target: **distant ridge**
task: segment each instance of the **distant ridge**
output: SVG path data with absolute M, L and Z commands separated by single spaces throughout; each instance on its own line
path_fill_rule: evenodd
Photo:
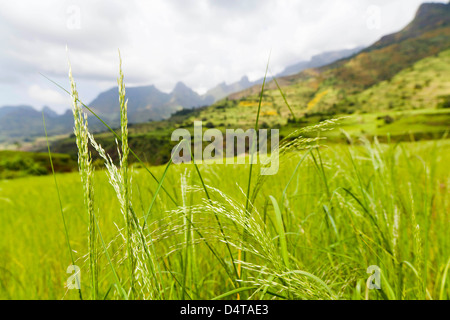
M 283 87 L 293 86 L 298 89 L 289 90 L 287 98 L 301 108 L 305 108 L 309 101 L 317 94 L 328 90 L 326 95 L 315 108 L 313 112 L 327 112 L 331 110 L 354 110 L 359 108 L 362 102 L 355 100 L 355 95 L 383 81 L 388 81 L 401 71 L 411 67 L 421 59 L 438 54 L 450 47 L 450 4 L 434 3 L 425 3 L 420 6 L 413 20 L 400 31 L 383 37 L 372 45 L 362 50 L 358 48 L 347 51 L 326 53 L 313 57 L 309 63 L 301 62 L 286 68 L 277 82 Z M 130 123 L 137 123 L 165 119 L 178 110 L 207 106 L 224 97 L 235 100 L 257 95 L 260 90 L 260 80 L 252 82 L 245 76 L 240 81 L 230 84 L 222 83 L 208 91 L 205 95 L 199 95 L 180 81 L 171 93 L 164 93 L 153 86 L 131 87 L 127 88 Z M 43 135 L 42 113 L 29 106 L 0 107 L 0 141 L 30 138 Z M 100 94 L 89 105 L 113 127 L 119 124 L 118 88 L 112 88 Z M 44 108 L 44 113 L 47 119 L 47 128 L 50 135 L 71 133 L 73 125 L 71 110 L 62 115 L 57 115 L 48 108 Z M 104 129 L 93 116 L 88 120 L 92 130 Z M 274 82 L 268 82 L 266 89 L 271 90 L 276 89 Z M 320 65 L 331 59 L 331 63 Z
M 162 92 L 153 85 L 126 88 L 126 94 L 128 101 L 128 119 L 130 123 L 140 123 L 155 120 L 167 119 L 174 113 L 182 109 L 190 109 L 209 105 L 234 93 L 262 83 L 262 79 L 251 82 L 247 76 L 243 76 L 240 81 L 229 84 L 223 82 L 207 91 L 204 95 L 200 95 L 181 82 L 177 83 L 171 93 Z M 6 106 L 0 108 L 0 141 L 37 137 L 43 135 L 42 114 L 31 106 Z M 117 86 L 100 93 L 88 106 L 110 125 L 118 127 L 120 120 Z M 322 66 L 360 50 L 361 48 L 328 52 L 315 56 L 309 61 L 304 61 L 287 67 L 282 74 L 295 73 L 312 66 Z M 46 118 L 47 127 L 49 135 L 72 133 L 73 121 L 71 111 L 67 111 L 63 115 L 59 115 L 48 107 L 43 108 Z M 91 115 L 88 123 L 92 131 L 105 129 L 99 120 Z
M 321 67 L 334 62 L 341 59 L 346 58 L 354 54 L 359 52 L 365 48 L 363 47 L 357 47 L 352 49 L 346 49 L 334 51 L 330 51 L 319 54 L 314 56 L 308 61 L 304 61 L 288 67 L 282 72 L 276 75 L 278 77 L 289 76 L 310 68 L 316 68 Z
M 434 3 L 424 3 L 418 9 L 414 19 L 400 31 L 383 37 L 372 45 L 351 56 L 321 67 L 308 69 L 296 74 L 277 79 L 281 86 L 300 85 L 308 81 L 308 86 L 313 85 L 322 89 L 332 83 L 333 89 L 340 91 L 340 96 L 361 91 L 381 81 L 390 79 L 397 73 L 424 58 L 438 53 L 450 47 L 450 4 Z M 229 95 L 229 99 L 239 99 L 256 94 L 260 90 L 260 86 L 254 86 L 245 90 Z M 329 99 L 327 108 L 333 107 L 340 100 L 336 95 L 335 99 Z M 266 89 L 276 89 L 275 83 L 269 83 Z
M 404 28 L 398 32 L 384 36 L 369 48 L 372 49 L 378 49 L 399 42 L 404 41 L 410 38 L 416 38 L 429 31 L 450 26 L 450 4 L 438 3 L 422 3 L 416 13 L 415 18 Z
M 32 107 L 27 105 L 21 105 L 19 106 L 5 106 L 0 108 L 0 141 L 7 140 L 12 140 L 26 138 L 30 138 L 44 135 L 44 130 L 42 116 L 42 111 L 38 111 Z M 47 130 L 49 135 L 55 135 L 63 133 L 70 133 L 73 126 L 73 117 L 71 112 L 69 109 L 64 115 L 59 115 L 47 107 L 44 107 L 43 110 L 46 121 Z
M 152 120 L 159 120 L 167 118 L 173 113 L 184 108 L 192 108 L 212 104 L 215 100 L 211 97 L 205 97 L 201 96 L 181 82 L 178 82 L 172 92 L 168 94 L 157 89 L 154 85 L 126 88 L 126 93 L 128 100 L 128 118 L 130 123 L 135 123 L 144 122 Z M 103 92 L 88 105 L 102 118 L 106 120 L 113 125 L 118 125 L 120 121 L 119 114 L 119 97 L 117 88 L 111 88 L 110 90 Z M 98 123 L 95 118 L 94 124 Z
M 325 52 L 314 56 L 309 61 L 304 61 L 288 66 L 280 73 L 275 75 L 277 78 L 298 73 L 309 68 L 321 67 L 340 59 L 348 57 L 362 50 L 364 47 L 357 47 L 357 48 L 332 51 Z M 209 90 L 207 92 L 204 96 L 212 96 L 216 101 L 226 97 L 231 94 L 244 90 L 255 85 L 262 84 L 263 78 L 250 82 L 247 76 L 243 76 L 240 81 L 232 83 L 228 85 L 224 82 Z

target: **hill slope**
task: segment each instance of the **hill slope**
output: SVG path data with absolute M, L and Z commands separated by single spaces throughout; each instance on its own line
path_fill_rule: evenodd
M 334 62 L 351 56 L 363 50 L 363 47 L 356 47 L 358 48 L 340 50 L 336 51 L 330 51 L 319 54 L 314 56 L 308 61 L 304 61 L 287 67 L 280 73 L 275 76 L 278 77 L 283 77 L 296 74 L 306 69 L 322 67 Z
M 202 97 L 179 81 L 172 92 L 168 94 L 160 91 L 154 86 L 132 87 L 126 89 L 129 111 L 128 115 L 130 124 L 155 120 L 167 119 L 173 113 L 184 108 L 192 108 L 212 104 L 215 98 L 208 96 Z M 0 108 L 0 142 L 11 141 L 29 140 L 44 135 L 42 113 L 30 106 L 6 106 Z M 118 88 L 112 88 L 102 93 L 88 105 L 112 126 L 116 126 L 120 123 Z M 57 114 L 47 107 L 44 107 L 48 135 L 70 134 L 73 129 L 73 113 L 69 110 L 62 115 Z M 89 124 L 92 130 L 103 129 L 103 125 L 94 117 L 90 115 Z
M 210 105 L 234 92 L 238 92 L 254 85 L 262 83 L 262 79 L 251 82 L 245 75 L 240 81 L 230 84 L 222 83 L 208 91 L 203 95 L 198 94 L 183 83 L 179 81 L 171 93 L 165 93 L 152 86 L 130 87 L 126 89 L 128 101 L 128 118 L 130 123 L 140 123 L 150 121 L 156 121 L 169 118 L 174 113 L 182 109 L 187 109 Z M 8 107 L 0 107 L 0 142 L 12 143 L 16 141 L 30 140 L 43 135 L 42 114 L 29 106 Z M 120 121 L 119 116 L 118 93 L 117 88 L 114 87 L 98 95 L 89 105 L 103 119 L 112 126 L 118 126 Z M 282 74 L 294 73 L 309 67 L 322 66 L 360 50 L 360 47 L 355 49 L 326 52 L 313 57 L 310 61 L 301 62 L 286 68 Z M 46 122 L 49 135 L 68 134 L 72 132 L 73 122 L 70 110 L 61 116 L 45 106 L 44 111 L 47 120 Z M 95 131 L 104 129 L 103 125 L 96 118 L 91 116 L 89 122 L 91 130 Z
M 399 72 L 389 80 L 382 81 L 364 90 L 349 94 L 326 83 L 318 90 L 314 85 L 314 77 L 304 80 L 301 84 L 284 87 L 282 89 L 295 113 L 296 113 L 298 123 L 309 122 L 314 118 L 318 120 L 337 115 L 381 113 L 414 110 L 422 110 L 426 113 L 443 108 L 447 108 L 450 101 L 450 80 L 447 76 L 450 72 L 450 48 L 437 54 L 423 59 Z M 191 114 L 188 118 L 183 120 L 180 126 L 187 126 L 195 120 L 203 120 L 211 123 L 216 127 L 223 127 L 232 126 L 242 128 L 248 128 L 254 126 L 259 99 L 258 95 L 251 95 L 237 100 L 227 99 Z M 267 90 L 264 94 L 261 110 L 260 124 L 271 127 L 282 127 L 293 121 L 291 114 L 278 90 Z M 450 117 L 445 125 L 450 127 Z
M 306 70 L 298 74 L 278 79 L 278 83 L 283 87 L 288 98 L 300 115 L 307 111 L 308 103 L 318 95 L 326 95 L 327 103 L 322 109 L 331 109 L 337 106 L 344 107 L 352 106 L 351 95 L 358 93 L 382 81 L 389 80 L 400 71 L 411 66 L 416 62 L 426 57 L 434 55 L 450 47 L 450 16 L 449 12 L 450 4 L 436 4 L 432 3 L 421 5 L 414 20 L 400 32 L 386 36 L 357 55 L 350 57 L 320 68 Z M 257 96 L 261 86 L 255 86 L 230 96 L 230 99 L 237 100 Z M 277 89 L 275 83 L 271 82 L 267 87 L 268 91 Z M 276 92 L 272 94 L 273 96 L 277 96 Z
M 350 137 L 359 137 L 363 135 L 367 137 L 377 136 L 379 140 L 404 141 L 419 139 L 439 139 L 450 129 L 450 80 L 445 76 L 450 70 L 450 49 L 437 55 L 425 58 L 398 73 L 389 81 L 383 81 L 361 92 L 349 96 L 347 101 L 354 101 L 344 107 L 327 109 L 329 103 L 327 93 L 314 98 L 307 103 L 306 112 L 294 122 L 278 90 L 269 90 L 265 92 L 259 122 L 261 128 L 280 128 L 280 136 L 285 137 L 300 127 L 315 124 L 330 117 L 346 117 L 335 130 L 321 133 L 331 141 L 345 142 L 348 138 L 339 131 L 344 129 Z M 204 129 L 211 126 L 220 130 L 243 128 L 253 128 L 258 104 L 258 96 L 253 96 L 237 100 L 225 100 L 208 107 L 181 110 L 173 115 L 167 120 L 136 124 L 129 127 L 129 145 L 143 159 L 153 164 L 162 164 L 169 160 L 173 144 L 170 140 L 173 128 L 185 128 L 192 131 L 194 121 L 202 120 Z M 109 132 L 96 134 L 96 138 L 113 158 L 117 158 L 115 139 Z M 72 138 L 55 142 L 52 148 L 55 152 L 69 153 L 76 159 L 76 147 Z M 285 87 L 285 91 L 291 96 L 295 93 L 302 94 L 301 88 Z M 331 99 L 335 96 L 330 94 Z
M 263 95 L 260 117 L 260 128 L 279 128 L 281 136 L 285 137 L 296 129 L 332 117 L 349 116 L 342 123 L 342 128 L 352 136 L 377 136 L 381 139 L 401 140 L 440 138 L 450 127 L 450 80 L 447 75 L 450 69 L 450 32 L 448 10 L 449 5 L 428 4 L 421 6 L 415 20 L 403 30 L 393 36 L 384 37 L 382 43 L 378 42 L 356 55 L 324 67 L 306 70 L 298 74 L 277 79 L 296 116 L 296 121 L 293 120 L 282 96 L 274 83 L 269 83 Z M 169 160 L 171 147 L 170 134 L 177 127 L 192 129 L 194 120 L 202 120 L 205 126 L 211 126 L 223 130 L 230 128 L 241 128 L 245 129 L 253 127 L 258 106 L 260 86 L 256 86 L 235 94 L 208 107 L 178 112 L 168 120 L 164 121 L 134 125 L 130 129 L 130 146 L 151 163 L 163 163 Z M 111 133 L 98 134 L 98 140 L 114 156 L 116 146 Z M 54 147 L 56 152 L 69 152 L 73 147 L 73 141 L 66 140 Z M 343 136 L 338 129 L 322 134 L 336 141 L 346 141 L 347 137 Z M 421 18 L 426 13 L 431 15 L 430 27 Z
M 301 61 L 292 65 L 287 66 L 282 72 L 276 75 L 276 77 L 282 77 L 298 73 L 306 69 L 321 67 L 350 56 L 362 50 L 364 47 L 357 47 L 357 48 L 332 51 L 325 52 L 314 56 L 309 61 Z M 211 89 L 206 92 L 205 96 L 210 96 L 214 97 L 215 101 L 222 99 L 233 93 L 241 91 L 256 85 L 261 85 L 264 79 L 259 79 L 255 81 L 249 81 L 248 77 L 244 76 L 237 82 L 232 83 L 228 85 L 224 82 Z
M 279 78 L 278 81 L 298 120 L 311 123 L 312 119 L 319 120 L 324 117 L 353 113 L 375 113 L 423 108 L 432 109 L 442 105 L 448 105 L 449 87 L 448 73 L 450 40 L 450 25 L 449 4 L 424 4 L 419 9 L 414 20 L 399 32 L 384 37 L 358 54 L 323 67 L 308 69 L 294 75 Z M 134 125 L 132 131 L 137 135 L 146 135 L 151 131 L 158 131 L 158 135 L 162 136 L 164 131 L 171 129 L 175 126 L 189 127 L 193 120 L 202 120 L 220 128 L 225 128 L 230 126 L 243 128 L 252 126 L 256 113 L 260 89 L 259 85 L 231 95 L 207 108 L 203 108 L 193 111 L 185 110 L 166 121 Z M 129 117 L 131 122 L 146 120 L 155 109 L 168 115 L 182 108 L 189 108 L 203 101 L 196 93 L 180 83 L 171 94 L 162 93 L 154 87 L 128 88 L 127 93 L 130 103 Z M 261 124 L 265 126 L 286 126 L 292 119 L 284 100 L 273 81 L 267 84 L 262 107 Z M 117 90 L 111 89 L 91 104 L 108 122 L 113 123 L 118 120 L 118 112 L 111 112 L 111 106 L 117 105 Z M 446 114 L 439 116 L 438 132 L 447 123 Z M 148 104 L 145 94 L 152 93 L 152 102 Z

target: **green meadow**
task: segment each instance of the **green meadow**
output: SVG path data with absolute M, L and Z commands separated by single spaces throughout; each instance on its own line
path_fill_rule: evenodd
M 383 144 L 366 141 L 348 145 L 313 142 L 302 150 L 290 151 L 280 158 L 280 169 L 278 174 L 261 179 L 258 166 L 253 168 L 252 190 L 259 189 L 252 199 L 250 216 L 246 218 L 245 211 L 249 165 L 199 164 L 199 175 L 193 165 L 171 165 L 164 176 L 165 166 L 149 168 L 158 179 L 165 177 L 163 185 L 174 202 L 158 186 L 147 171 L 141 168 L 130 168 L 132 206 L 138 219 L 142 220 L 153 200 L 154 204 L 148 218 L 147 238 L 151 244 L 151 262 L 136 252 L 143 271 L 153 265 L 155 274 L 142 272 L 131 287 L 124 246 L 125 226 L 120 204 L 104 170 L 96 170 L 94 181 L 94 210 L 108 254 L 103 251 L 98 235 L 98 280 L 97 299 L 123 298 L 119 283 L 128 298 L 191 299 L 232 298 L 273 299 L 450 299 L 449 268 L 450 264 L 449 175 L 447 164 L 450 159 L 450 140 Z M 65 288 L 69 273 L 65 272 L 72 263 L 65 241 L 65 232 L 54 181 L 52 175 L 0 181 L 1 198 L 0 299 L 79 299 L 79 291 Z M 81 268 L 81 292 L 84 299 L 93 298 L 88 259 L 88 232 L 89 220 L 83 201 L 83 187 L 78 173 L 55 174 L 75 264 Z M 381 271 L 381 290 L 366 289 L 367 267 L 377 264 Z M 235 282 L 234 268 L 240 266 L 241 282 Z M 215 216 L 219 219 L 225 236 L 220 232 Z M 207 198 L 200 177 L 206 186 L 211 202 Z
M 262 96 L 259 121 L 260 128 L 279 128 L 281 137 L 287 137 L 294 131 L 306 126 L 315 125 L 324 120 L 332 118 L 344 118 L 334 129 L 321 133 L 331 142 L 346 142 L 349 138 L 357 140 L 361 135 L 370 138 L 377 137 L 381 142 L 394 141 L 409 141 L 439 139 L 446 136 L 450 126 L 450 113 L 449 102 L 450 82 L 446 76 L 450 71 L 450 51 L 448 49 L 418 61 L 402 70 L 387 80 L 381 81 L 365 89 L 355 89 L 359 84 L 359 74 L 351 81 L 339 83 L 335 75 L 319 76 L 309 75 L 314 70 L 308 70 L 298 75 L 284 78 L 268 82 Z M 181 110 L 173 114 L 169 119 L 129 125 L 129 144 L 143 160 L 151 164 L 162 164 L 168 162 L 170 151 L 175 145 L 169 141 L 174 128 L 184 128 L 192 132 L 194 121 L 203 121 L 204 130 L 214 128 L 221 130 L 240 128 L 246 129 L 254 127 L 255 118 L 259 106 L 260 86 L 255 86 L 250 89 L 230 96 L 207 107 Z M 97 140 L 114 159 L 118 159 L 115 136 L 107 131 L 95 135 Z M 75 137 L 65 137 L 52 144 L 55 152 L 69 154 L 76 159 Z M 324 73 L 336 72 L 334 68 Z M 94 153 L 94 159 L 100 158 Z M 347 63 L 352 66 L 358 63 Z M 276 85 L 281 85 L 281 91 Z
M 128 126 L 123 74 L 120 68 L 119 87 L 121 127 L 91 135 L 84 112 L 93 112 L 79 100 L 75 83 L 70 72 L 74 119 L 74 136 L 48 144 L 48 153 L 27 153 L 2 150 L 0 165 L 0 234 L 0 299 L 351 299 L 357 300 L 398 299 L 450 299 L 449 182 L 450 142 L 447 138 L 449 125 L 449 110 L 444 102 L 429 108 L 360 111 L 347 113 L 340 109 L 331 114 L 315 109 L 329 93 L 313 93 L 302 115 L 294 115 L 282 89 L 264 91 L 264 84 L 259 96 L 236 100 L 224 100 L 210 107 L 178 112 L 168 120 Z M 223 130 L 234 127 L 279 128 L 281 141 L 277 149 L 268 158 L 279 163 L 279 171 L 273 175 L 265 175 L 269 163 L 259 161 L 251 165 L 248 153 L 243 164 L 190 163 L 177 165 L 172 162 L 171 152 L 183 144 L 170 141 L 170 134 L 176 127 L 192 131 L 193 121 L 206 121 L 203 130 L 214 127 Z M 273 96 L 283 96 L 284 106 L 274 110 Z
M 449 182 L 450 142 L 447 138 L 450 114 L 445 99 L 430 108 L 402 108 L 347 112 L 338 108 L 331 114 L 315 109 L 329 93 L 314 92 L 302 114 L 295 115 L 282 89 L 264 91 L 264 84 L 259 96 L 235 100 L 226 99 L 210 107 L 177 112 L 168 120 L 128 126 L 123 74 L 120 68 L 119 87 L 120 127 L 91 135 L 84 112 L 96 114 L 79 100 L 75 83 L 70 72 L 74 119 L 74 133 L 72 137 L 48 143 L 48 153 L 1 152 L 0 179 L 0 299 L 331 299 L 449 299 L 450 293 Z M 269 163 L 259 161 L 251 165 L 248 153 L 243 164 L 190 163 L 175 165 L 170 153 L 184 143 L 191 148 L 190 143 L 170 141 L 170 134 L 176 127 L 192 131 L 193 121 L 205 121 L 203 130 L 210 128 L 276 128 L 280 130 L 280 147 L 269 156 L 270 160 L 279 162 L 279 171 L 273 175 L 264 175 Z M 273 95 L 283 96 L 284 106 L 274 110 Z
M 104 10 L 99 6 L 70 6 L 65 10 L 70 37 L 61 27 L 25 28 L 27 10 L 15 10 L 5 24 L 18 30 L 6 33 L 18 60 L 8 56 L 5 79 L 12 79 L 11 89 L 2 90 L 2 102 L 20 99 L 49 104 L 40 111 L 29 105 L 0 107 L 0 300 L 450 300 L 450 3 L 422 3 L 410 24 L 364 48 L 317 53 L 323 48 L 337 49 L 339 40 L 328 41 L 324 27 L 313 29 L 314 13 L 337 25 L 351 22 L 331 19 L 326 6 L 301 13 L 311 17 L 306 23 L 307 33 L 290 32 L 285 42 L 268 26 L 277 19 L 252 19 L 251 11 L 263 13 L 265 5 L 239 7 L 246 19 L 227 9 L 220 20 L 211 19 L 218 11 L 203 2 L 200 11 L 193 5 L 183 6 L 187 19 L 170 5 L 152 7 L 163 18 L 149 21 L 142 4 Z M 345 8 L 356 27 L 343 34 L 342 46 L 365 42 L 378 33 L 367 33 L 365 41 L 359 19 L 366 19 L 367 29 L 383 8 L 382 31 L 394 28 L 387 10 L 400 10 L 402 6 L 368 6 L 366 14 L 354 15 L 366 5 Z M 272 77 L 272 63 L 268 57 L 264 78 L 212 85 L 218 80 L 230 80 L 240 72 L 253 76 L 262 51 L 255 52 L 252 64 L 245 56 L 270 44 L 275 39 L 273 71 L 300 55 L 316 54 L 308 62 L 302 60 Z M 62 42 L 72 45 L 76 63 L 74 73 L 90 96 L 96 90 L 104 89 L 87 105 L 81 101 L 69 62 L 69 82 L 61 81 L 60 49 Z M 126 48 L 131 87 L 126 91 L 120 51 L 117 86 L 108 90 L 110 69 L 106 60 L 113 40 Z M 78 21 L 82 7 L 83 24 L 72 30 L 70 11 L 78 8 Z M 197 144 L 196 128 L 200 122 L 210 136 Z M 229 41 L 227 28 L 237 41 L 221 49 L 222 41 Z M 102 34 L 114 32 L 114 22 L 123 30 L 110 39 Z M 155 52 L 134 42 L 160 44 Z M 43 48 L 41 56 L 31 56 L 28 48 Z M 213 156 L 228 155 L 224 163 L 215 163 Z M 208 14 L 207 29 L 201 27 L 203 12 Z M 304 23 L 301 19 L 289 19 L 289 27 Z M 176 84 L 171 92 L 159 91 L 172 82 Z M 187 22 L 186 35 L 176 29 Z M 65 22 L 54 15 L 47 22 Z M 242 58 L 242 64 L 232 65 L 236 57 Z M 71 98 L 67 107 L 61 94 Z M 396 17 L 395 26 L 408 11 Z M 218 61 L 207 55 L 224 55 Z M 163 30 L 152 26 L 163 21 Z M 250 37 L 260 44 L 253 48 Z M 266 146 L 258 139 L 268 137 Z M 204 158 L 192 157 L 202 151 Z M 264 38 L 256 30 L 263 27 Z M 236 136 L 227 140 L 232 129 Z

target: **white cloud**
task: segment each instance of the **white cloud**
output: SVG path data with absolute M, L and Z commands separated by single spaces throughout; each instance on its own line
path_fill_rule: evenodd
M 31 85 L 41 85 L 42 80 L 34 81 L 39 72 L 61 81 L 67 78 L 67 57 L 64 46 L 69 46 L 74 75 L 80 87 L 84 87 L 88 100 L 94 98 L 99 89 L 115 85 L 118 72 L 118 61 L 117 48 L 121 50 L 126 83 L 130 85 L 154 84 L 163 91 L 170 91 L 178 80 L 199 91 L 203 91 L 223 81 L 230 82 L 239 80 L 244 74 L 253 79 L 260 78 L 264 72 L 268 56 L 271 50 L 271 70 L 276 73 L 288 65 L 295 63 L 327 50 L 335 50 L 371 44 L 384 35 L 398 30 L 409 23 L 422 0 L 317 0 L 313 1 L 227 0 L 216 1 L 198 0 L 106 1 L 22 0 L 18 1 L 0 1 L 0 40 L 2 47 L 0 54 L 0 92 L 6 91 L 5 86 L 27 87 Z M 380 26 L 373 29 L 367 27 L 367 10 L 372 4 L 380 8 Z M 9 103 L 21 103 L 22 96 L 0 96 L 0 106 Z M 53 107 L 62 109 L 70 107 L 55 98 Z
M 70 96 L 64 95 L 57 91 L 39 86 L 40 85 L 33 84 L 28 88 L 27 92 L 30 98 L 42 105 L 53 106 L 59 106 L 61 105 L 70 106 Z

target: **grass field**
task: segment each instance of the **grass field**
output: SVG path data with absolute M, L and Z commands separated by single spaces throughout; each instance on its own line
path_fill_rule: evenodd
M 450 275 L 449 200 L 450 173 L 446 163 L 450 161 L 449 114 L 446 102 L 441 105 L 418 110 L 375 110 L 353 113 L 344 118 L 329 119 L 346 114 L 341 111 L 332 115 L 320 112 L 306 113 L 298 120 L 289 104 L 272 111 L 274 100 L 267 99 L 263 84 L 258 100 L 226 100 L 212 107 L 178 113 L 168 121 L 128 127 L 128 117 L 122 68 L 118 79 L 121 127 L 94 136 L 88 131 L 86 110 L 93 111 L 80 101 L 72 73 L 69 69 L 74 120 L 74 136 L 61 144 L 47 144 L 61 153 L 77 148 L 79 173 L 58 173 L 49 176 L 23 177 L 39 166 L 59 172 L 62 164 L 74 161 L 74 154 L 54 154 L 45 164 L 43 154 L 27 154 L 28 160 L 13 152 L 5 153 L 0 173 L 18 171 L 13 180 L 0 180 L 0 298 L 11 299 L 335 299 L 450 299 Z M 236 128 L 280 128 L 280 146 L 269 157 L 281 163 L 276 175 L 263 175 L 268 163 L 249 164 L 249 156 L 244 156 L 245 164 L 174 164 L 170 155 L 175 142 L 169 142 L 169 133 L 176 128 L 190 128 L 194 120 L 210 121 L 205 127 L 224 129 L 232 125 Z M 324 95 L 312 97 L 306 109 L 315 109 Z M 73 277 L 73 264 L 79 268 L 81 279 Z M 265 122 L 266 117 L 275 117 L 283 122 Z M 149 166 L 143 162 L 164 163 L 164 166 Z M 379 290 L 371 288 L 374 278 Z M 152 158 L 148 162 L 145 152 Z
M 80 100 L 69 60 L 70 90 L 60 83 L 59 71 L 47 63 L 37 67 L 53 88 L 71 96 L 71 111 L 60 115 L 44 106 L 41 115 L 33 107 L 2 108 L 0 129 L 0 299 L 127 300 L 450 300 L 450 77 L 450 25 L 448 4 L 422 4 L 413 21 L 400 31 L 384 37 L 352 56 L 277 79 L 272 78 L 268 59 L 263 80 L 250 83 L 247 77 L 232 85 L 222 82 L 217 88 L 238 90 L 213 103 L 212 96 L 198 94 L 179 81 L 171 93 L 162 92 L 145 81 L 196 80 L 206 70 L 215 77 L 206 77 L 195 86 L 206 87 L 213 78 L 223 76 L 221 67 L 209 69 L 210 58 L 196 67 L 195 60 L 207 56 L 207 50 L 200 55 L 190 54 L 174 60 L 162 79 L 147 59 L 139 70 L 131 59 L 131 86 L 127 96 L 119 50 L 118 102 L 116 89 L 104 91 L 88 106 Z M 88 93 L 108 85 L 106 64 L 91 68 L 79 45 L 75 52 L 79 56 L 77 66 Z M 61 110 L 59 94 L 32 83 L 23 95 L 36 102 L 52 101 Z M 257 147 L 238 134 L 230 140 L 231 131 L 253 129 L 259 143 Z M 199 144 L 194 123 L 202 122 L 202 130 L 214 129 Z M 213 162 L 213 156 L 238 150 L 223 164 Z M 226 60 L 228 77 L 245 68 Z M 295 58 L 289 49 L 275 58 L 276 64 Z M 234 51 L 247 54 L 252 47 L 232 45 Z M 265 174 L 274 162 L 280 165 L 273 175 Z M 235 9 L 226 13 L 239 21 Z M 251 62 L 246 72 L 256 76 Z M 185 48 L 196 42 L 188 37 Z M 268 132 L 270 143 L 260 139 Z M 212 9 L 205 5 L 196 14 Z M 177 164 L 181 152 L 185 163 Z M 99 42 L 99 55 L 106 53 Z M 193 66 L 183 71 L 185 61 Z M 369 9 L 364 19 L 372 20 Z M 203 151 L 204 159 L 194 157 Z M 314 53 L 314 46 L 303 52 Z
M 314 125 L 326 119 L 346 117 L 335 130 L 322 133 L 331 141 L 346 142 L 347 138 L 339 129 L 344 129 L 351 138 L 357 138 L 362 135 L 369 137 L 377 136 L 382 141 L 409 141 L 439 139 L 446 135 L 450 127 L 450 116 L 449 99 L 450 81 L 444 75 L 448 73 L 450 64 L 450 49 L 420 60 L 390 78 L 367 88 L 346 93 L 332 78 L 319 83 L 318 78 L 309 76 L 313 69 L 301 74 L 307 78 L 302 81 L 290 83 L 284 78 L 279 79 L 282 91 L 272 81 L 268 83 L 263 92 L 259 121 L 260 128 L 279 128 L 281 136 L 285 137 L 300 127 Z M 169 119 L 129 125 L 129 145 L 147 162 L 158 165 L 168 161 L 171 148 L 170 137 L 175 128 L 184 128 L 192 131 L 194 121 L 203 121 L 204 128 L 213 127 L 223 132 L 227 129 L 241 128 L 245 129 L 253 128 L 260 98 L 260 86 L 254 86 L 249 94 L 240 93 L 239 97 L 223 99 L 206 108 L 184 109 L 172 115 Z M 74 147 L 74 137 L 67 137 L 54 141 L 52 146 L 56 152 L 69 154 L 75 159 L 77 151 Z M 115 138 L 109 131 L 94 135 L 113 159 L 117 159 Z M 36 148 L 42 147 L 42 138 Z
M 151 243 L 151 261 L 140 255 L 143 251 L 136 248 L 137 263 L 142 264 L 131 288 L 124 243 L 124 219 L 114 189 L 109 185 L 105 171 L 96 170 L 94 182 L 95 194 L 94 206 L 102 236 L 107 246 L 112 268 L 98 238 L 98 299 L 123 298 L 119 285 L 129 298 L 186 299 L 236 298 L 269 299 L 335 298 L 340 299 L 450 299 L 450 279 L 449 196 L 450 178 L 447 163 L 450 159 L 450 140 L 388 144 L 367 143 L 357 146 L 333 144 L 309 151 L 292 152 L 281 161 L 279 173 L 257 184 L 258 170 L 254 170 L 253 184 L 261 187 L 253 202 L 250 219 L 246 218 L 245 211 L 248 165 L 198 165 L 212 201 L 208 202 L 197 173 L 192 165 L 171 165 L 162 184 L 178 205 L 173 204 L 164 191 L 158 193 L 148 221 L 147 237 Z M 71 262 L 65 241 L 65 234 L 55 186 L 52 175 L 0 181 L 0 234 L 0 299 L 79 299 L 78 291 L 64 288 L 69 275 L 66 271 Z M 83 201 L 83 187 L 78 173 L 56 174 L 75 263 L 81 268 L 82 298 L 89 299 L 93 296 L 88 263 L 88 218 Z M 140 222 L 146 214 L 158 186 L 144 169 L 130 169 L 132 205 Z M 381 290 L 366 290 L 367 268 L 375 264 L 381 268 Z M 152 171 L 159 179 L 163 176 L 164 167 L 153 167 Z M 242 282 L 237 282 L 233 269 L 240 267 Z M 225 239 L 219 230 L 215 215 L 220 219 Z M 241 250 L 241 263 L 237 262 Z

